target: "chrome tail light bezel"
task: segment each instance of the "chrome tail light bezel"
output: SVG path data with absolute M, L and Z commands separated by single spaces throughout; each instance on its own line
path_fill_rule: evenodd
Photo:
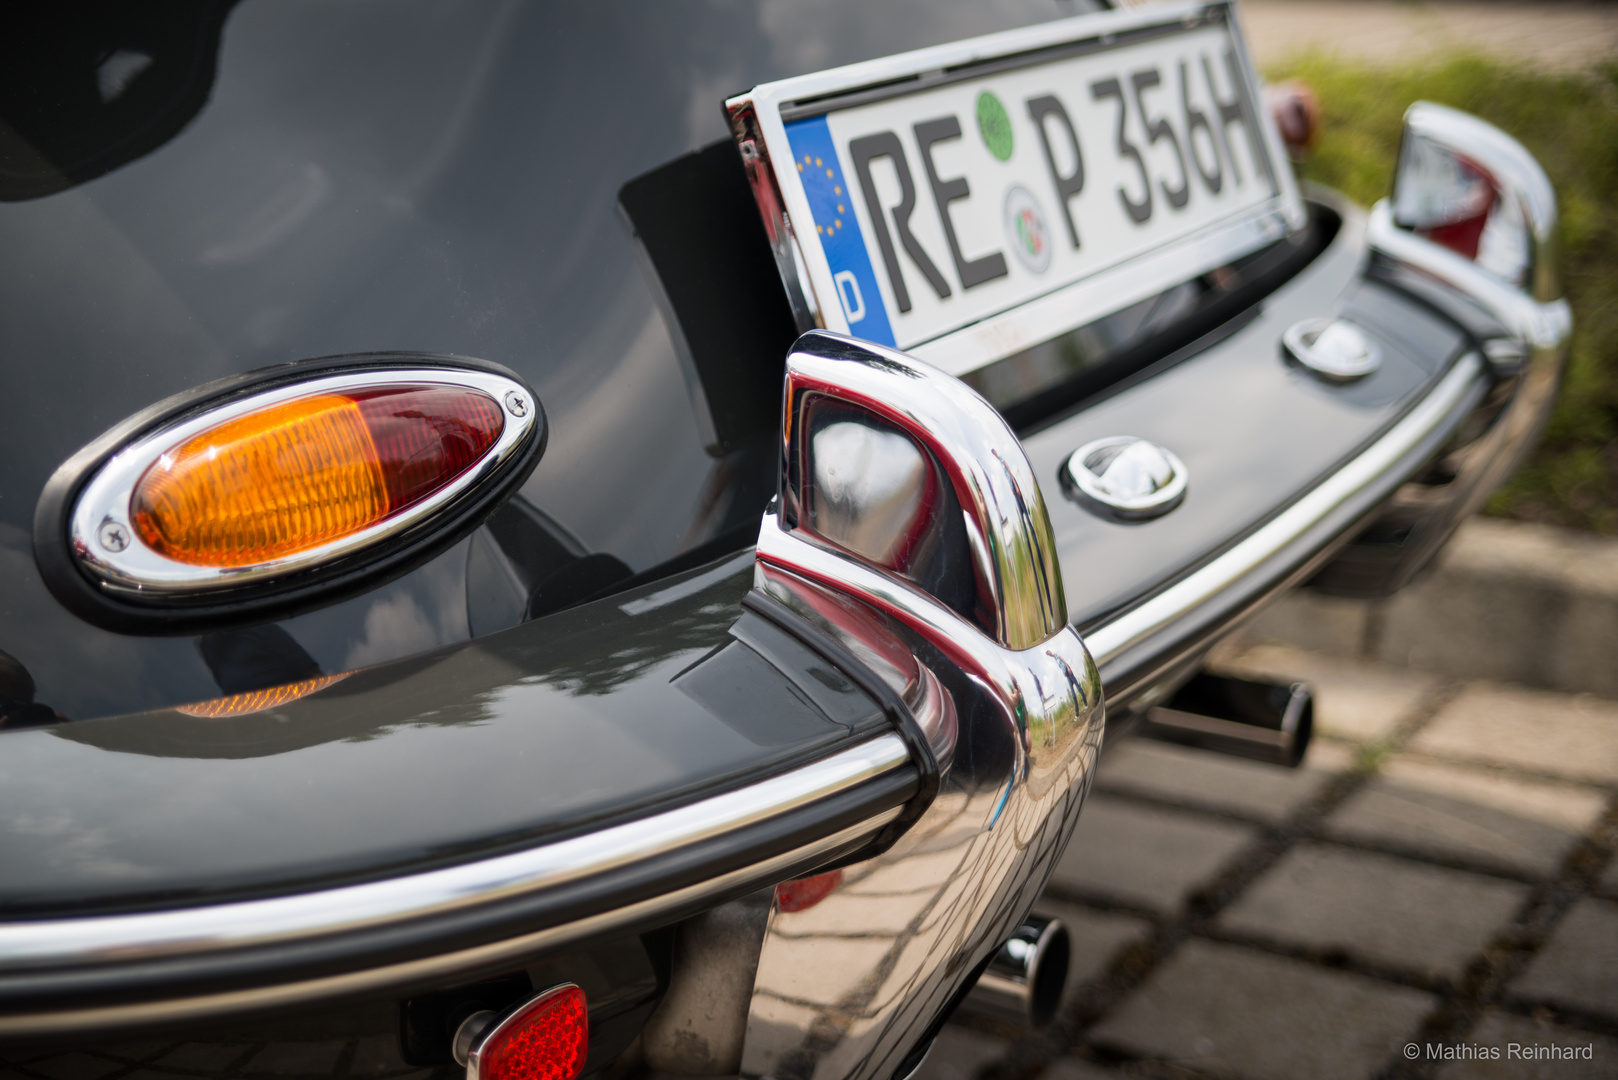
M 420 353 L 375 353 L 315 358 L 226 378 L 168 398 L 118 424 L 61 465 L 46 484 L 36 509 L 33 542 L 42 579 L 55 598 L 86 621 L 117 632 L 184 634 L 282 618 L 347 597 L 407 573 L 465 536 L 525 481 L 543 453 L 548 437 L 548 424 L 538 396 L 519 375 L 499 365 L 466 357 Z M 500 436 L 472 467 L 423 501 L 352 534 L 309 549 L 240 568 L 193 566 L 167 558 L 141 544 L 129 522 L 129 497 L 137 481 L 164 450 L 214 426 L 259 409 L 314 394 L 403 385 L 460 388 L 486 393 L 502 408 L 504 423 Z M 109 525 L 126 531 L 126 546 L 119 552 L 100 542 L 100 532 Z

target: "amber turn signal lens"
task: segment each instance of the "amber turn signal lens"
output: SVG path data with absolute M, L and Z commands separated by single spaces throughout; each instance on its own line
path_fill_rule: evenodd
M 459 387 L 393 386 L 346 394 L 317 394 L 272 405 L 210 428 L 162 454 L 137 482 L 129 506 L 135 530 L 148 547 L 170 559 L 190 565 L 226 568 L 251 566 L 313 549 L 367 529 L 433 496 L 475 465 L 501 437 L 505 416 L 499 403 L 483 392 Z

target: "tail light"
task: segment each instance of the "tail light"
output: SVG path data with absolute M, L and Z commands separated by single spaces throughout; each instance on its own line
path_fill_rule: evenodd
M 47 487 L 36 516 L 35 549 L 47 583 L 62 601 L 89 619 L 117 629 L 183 628 L 266 616 L 406 571 L 470 529 L 526 476 L 544 448 L 544 417 L 532 392 L 505 369 L 452 358 L 372 356 L 309 362 L 232 379 L 162 403 L 117 427 L 62 467 Z
M 137 482 L 129 506 L 136 537 L 154 552 L 182 565 L 239 569 L 259 566 L 348 540 L 411 510 L 458 479 L 493 447 L 504 428 L 503 407 L 485 392 L 460 387 L 394 386 L 356 392 L 315 394 L 259 409 L 214 426 L 161 453 Z

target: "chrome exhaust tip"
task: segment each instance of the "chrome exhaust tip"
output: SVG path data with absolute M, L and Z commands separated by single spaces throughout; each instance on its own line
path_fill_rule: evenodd
M 1058 919 L 1031 914 L 1023 924 L 1000 948 L 962 1003 L 961 1008 L 970 1013 L 1034 1027 L 1045 1026 L 1055 1017 L 1066 981 L 1071 949 L 1068 931 Z
M 1199 673 L 1179 689 L 1167 704 L 1148 709 L 1139 733 L 1151 738 L 1290 767 L 1300 765 L 1312 735 L 1313 701 L 1311 689 L 1303 683 L 1280 684 Z

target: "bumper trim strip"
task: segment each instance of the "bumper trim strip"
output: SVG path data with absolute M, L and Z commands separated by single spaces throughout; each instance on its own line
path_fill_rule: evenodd
M 0 924 L 0 974 L 25 978 L 30 971 L 59 972 L 64 968 L 109 965 L 290 944 L 465 911 L 597 876 L 779 817 L 910 765 L 909 751 L 898 734 L 886 734 L 761 782 L 654 815 L 557 842 L 481 860 L 395 878 L 283 896 L 180 909 L 58 919 L 22 920 Z M 13 1031 L 21 1016 L 0 1017 L 0 1035 Z
M 1206 565 L 1144 603 L 1088 631 L 1082 637 L 1102 672 L 1105 686 L 1108 663 L 1244 582 L 1346 503 L 1385 476 L 1460 409 L 1485 377 L 1484 363 L 1476 352 L 1463 355 L 1431 391 L 1383 436 L 1267 524 Z

